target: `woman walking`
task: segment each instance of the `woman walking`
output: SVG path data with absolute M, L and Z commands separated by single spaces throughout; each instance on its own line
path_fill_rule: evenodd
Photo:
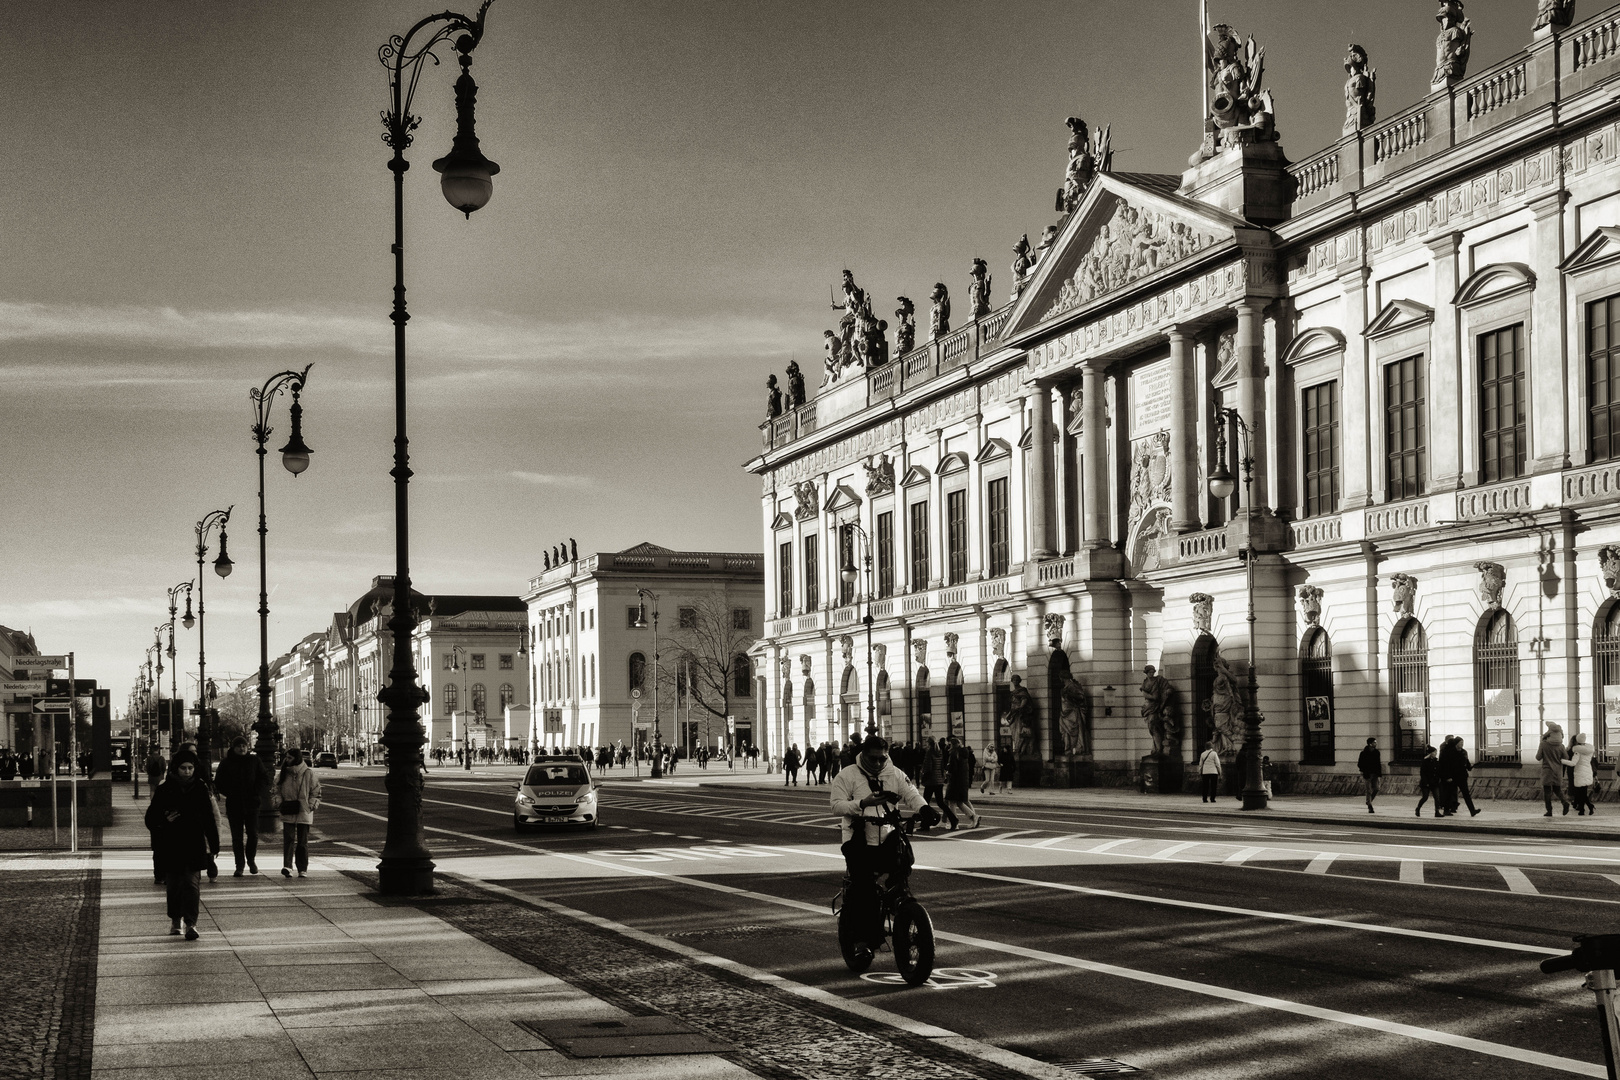
M 1002 742 L 997 751 L 997 766 L 998 785 L 997 794 L 1011 794 L 1013 789 L 1013 783 L 1017 767 L 1017 763 L 1010 744 Z
M 1579 816 L 1584 816 L 1588 811 L 1595 815 L 1595 807 L 1591 795 L 1593 780 L 1593 748 L 1590 744 L 1586 733 L 1582 732 L 1575 735 L 1569 749 L 1571 756 L 1562 763 L 1572 768 L 1571 797 Z
M 196 941 L 199 935 L 195 928 L 199 916 L 201 872 L 210 866 L 220 847 L 214 807 L 206 786 L 196 778 L 198 757 L 182 749 L 171 760 L 169 778 L 156 790 L 144 818 L 153 838 L 154 852 L 163 870 L 171 935 L 180 935 L 183 921 L 185 940 Z
M 291 878 L 295 860 L 298 877 L 305 878 L 308 867 L 308 834 L 321 798 L 321 786 L 312 769 L 303 762 L 301 753 L 295 749 L 286 751 L 283 767 L 277 780 L 274 804 L 280 813 L 283 831 L 283 877 Z
M 970 794 L 976 761 L 970 748 L 956 737 L 952 735 L 948 741 L 948 751 L 946 759 L 946 782 L 945 799 L 959 815 L 969 819 L 966 828 L 976 828 L 980 823 L 980 816 L 971 801 Z
M 1554 795 L 1558 798 L 1564 815 L 1568 814 L 1570 807 L 1569 799 L 1564 797 L 1562 767 L 1565 762 L 1565 752 L 1562 727 L 1558 724 L 1549 722 L 1535 754 L 1535 760 L 1541 763 L 1540 779 L 1546 810 L 1544 816 L 1553 817 L 1552 806 Z

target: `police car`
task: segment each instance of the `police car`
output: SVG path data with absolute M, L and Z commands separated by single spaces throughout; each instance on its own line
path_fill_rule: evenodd
M 521 832 L 531 825 L 581 825 L 595 830 L 599 822 L 597 786 L 592 783 L 586 767 L 578 757 L 538 757 L 530 766 L 515 796 L 513 824 L 515 831 Z

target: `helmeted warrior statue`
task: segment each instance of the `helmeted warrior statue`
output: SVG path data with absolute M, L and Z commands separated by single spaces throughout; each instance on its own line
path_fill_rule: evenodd
M 773 373 L 767 377 L 767 419 L 773 419 L 781 415 L 782 409 L 782 394 L 778 387 L 777 377 Z
M 969 293 L 971 317 L 975 319 L 982 318 L 990 312 L 990 298 L 991 278 L 985 260 L 981 258 L 975 258 L 970 273 Z
M 936 283 L 930 295 L 932 304 L 931 317 L 931 339 L 938 339 L 950 331 L 950 303 L 947 286 L 943 283 Z
M 1013 280 L 1012 293 L 1014 300 L 1020 295 L 1035 264 L 1035 258 L 1027 232 L 1014 245 L 1014 260 L 1011 267 Z
M 806 399 L 806 395 L 804 378 L 801 370 L 795 361 L 791 361 L 786 369 L 787 383 L 787 408 L 796 408 L 803 405 Z
M 908 297 L 901 296 L 897 298 L 899 306 L 895 312 L 897 320 L 894 346 L 896 355 L 902 356 L 911 351 L 915 346 L 916 321 L 914 304 Z
M 1345 88 L 1346 116 L 1342 132 L 1347 135 L 1352 134 L 1373 123 L 1375 116 L 1376 72 L 1371 68 L 1367 54 L 1359 44 L 1349 44 L 1343 67 L 1348 75 Z
M 1195 165 L 1229 147 L 1242 144 L 1275 141 L 1277 137 L 1274 124 L 1275 107 L 1270 91 L 1262 88 L 1264 50 L 1251 38 L 1243 43 L 1228 24 L 1219 24 L 1211 29 L 1206 39 L 1206 71 L 1211 95 L 1204 144 L 1191 161 Z
M 1538 31 L 1548 28 L 1559 30 L 1566 28 L 1573 23 L 1575 0 L 1539 0 L 1533 30 Z
M 1071 133 L 1068 145 L 1068 155 L 1063 186 L 1057 194 L 1055 210 L 1060 213 L 1071 213 L 1077 208 L 1099 172 L 1109 171 L 1111 167 L 1110 127 L 1099 128 L 1094 142 L 1084 119 L 1071 115 L 1065 122 Z
M 1464 5 L 1462 0 L 1441 0 L 1435 18 L 1442 28 L 1436 40 L 1436 68 L 1432 78 L 1432 86 L 1436 88 L 1448 86 L 1460 80 L 1465 76 L 1471 50 L 1472 26 L 1463 13 Z

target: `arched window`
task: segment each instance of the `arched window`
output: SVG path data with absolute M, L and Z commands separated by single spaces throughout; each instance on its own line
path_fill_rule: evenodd
M 446 715 L 453 713 L 458 707 L 459 686 L 454 683 L 447 683 L 442 690 L 442 698 Z
M 499 690 L 500 700 L 500 704 L 503 714 L 507 708 L 513 704 L 515 697 L 514 687 L 510 684 L 502 684 Z
M 743 655 L 738 655 L 733 662 L 734 680 L 734 696 L 741 698 L 749 698 L 752 693 L 752 668 L 748 658 Z
M 806 677 L 804 681 L 803 697 L 804 719 L 807 725 L 816 719 L 815 685 L 812 678 Z
M 1429 742 L 1429 676 L 1426 635 L 1420 622 L 1409 617 L 1397 625 L 1391 639 L 1390 660 L 1393 699 L 1392 706 L 1395 728 L 1395 758 L 1399 760 L 1422 760 Z
M 1620 601 L 1611 600 L 1599 613 L 1594 627 L 1593 648 L 1595 667 L 1594 687 L 1596 698 L 1594 710 L 1594 730 L 1591 734 L 1594 744 L 1604 760 L 1613 760 L 1614 751 L 1620 750 Z
M 965 723 L 965 692 L 961 665 L 953 659 L 947 670 L 946 683 L 946 700 L 949 724 L 948 732 L 939 733 L 954 735 L 962 738 L 966 738 Z
M 1331 765 L 1335 762 L 1334 745 L 1333 679 L 1331 642 L 1325 630 L 1319 626 L 1311 629 L 1302 641 L 1300 652 L 1304 758 L 1304 764 Z
M 481 719 L 486 715 L 486 687 L 481 683 L 472 685 L 470 694 L 472 709 L 475 714 Z
M 931 733 L 932 717 L 932 698 L 929 683 L 929 670 L 926 665 L 919 665 L 916 671 L 914 698 L 916 707 L 917 729 L 914 733 L 908 733 L 910 742 L 919 740 Z
M 892 714 L 892 697 L 891 682 L 889 674 L 886 670 L 880 670 L 876 677 L 876 711 L 878 715 L 884 718 L 880 725 L 880 732 L 888 737 L 890 730 L 890 718 Z
M 596 658 L 593 653 L 590 658 L 590 673 L 589 690 L 590 696 L 594 698 L 596 695 Z
M 1511 616 L 1505 610 L 1498 609 L 1483 616 L 1476 634 L 1474 649 L 1478 749 L 1477 762 L 1516 762 L 1520 760 L 1519 743 L 1519 662 L 1516 632 Z

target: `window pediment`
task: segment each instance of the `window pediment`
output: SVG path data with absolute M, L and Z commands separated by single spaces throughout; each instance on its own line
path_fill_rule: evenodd
M 794 520 L 792 515 L 785 511 L 780 511 L 774 518 L 771 526 L 773 530 L 788 529 L 792 528 Z
M 1019 450 L 1029 450 L 1033 443 L 1032 429 L 1026 427 L 1018 443 Z M 1050 441 L 1054 443 L 1058 443 L 1058 434 L 1055 425 L 1052 431 Z M 981 455 L 981 461 L 986 460 Z
M 1457 307 L 1466 308 L 1479 303 L 1534 289 L 1537 277 L 1528 266 L 1522 263 L 1498 263 L 1486 267 L 1473 274 L 1462 284 L 1452 302 Z
M 958 451 L 945 455 L 941 460 L 938 471 L 941 476 L 950 475 L 964 470 L 969 466 L 965 452 Z
M 1385 305 L 1363 331 L 1366 337 L 1374 339 L 1414 327 L 1432 323 L 1434 318 L 1434 308 L 1408 299 L 1395 299 Z
M 831 494 L 826 501 L 823 508 L 826 513 L 833 514 L 852 512 L 858 509 L 863 500 L 845 484 L 839 483 L 834 488 Z
M 1610 227 L 1600 227 L 1591 233 L 1560 266 L 1561 272 L 1575 274 L 1611 264 L 1620 259 L 1620 228 Z
M 926 468 L 920 465 L 912 465 L 901 479 L 901 486 L 908 487 L 927 484 L 930 478 L 930 473 Z
M 990 438 L 975 457 L 975 461 L 982 464 L 1011 456 L 1011 449 L 1006 440 L 998 438 Z
M 1342 332 L 1332 327 L 1318 327 L 1303 331 L 1294 338 L 1285 349 L 1281 359 L 1284 364 L 1297 364 L 1338 351 L 1343 351 L 1346 347 L 1346 340 Z

